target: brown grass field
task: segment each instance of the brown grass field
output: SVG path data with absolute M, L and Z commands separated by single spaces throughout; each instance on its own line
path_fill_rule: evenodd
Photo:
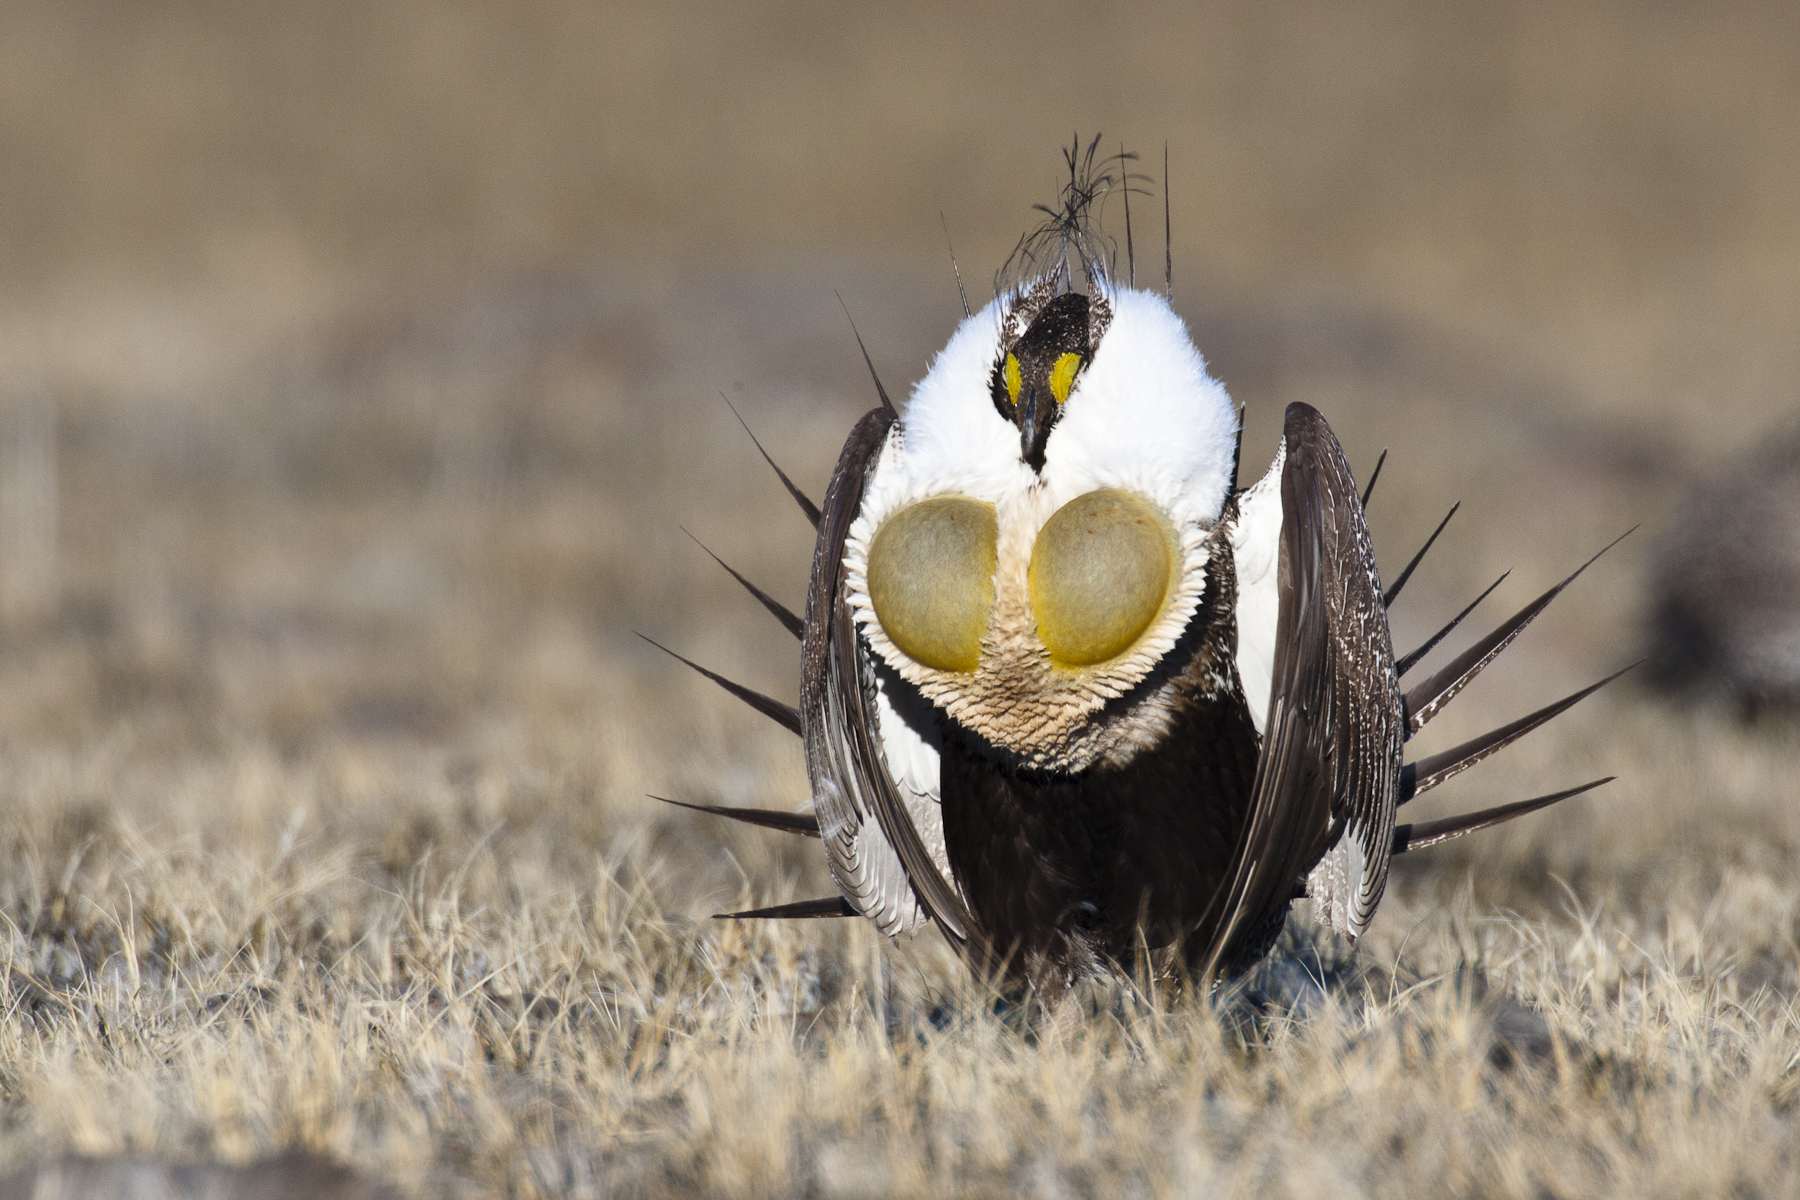
M 1644 526 L 1559 603 L 1424 739 L 1430 752 L 1564 693 L 1642 653 L 1644 562 L 1686 486 L 1794 412 L 1800 355 L 1800 17 L 1792 5 L 1155 6 L 730 6 L 18 3 L 0 23 L 0 1074 L 0 1195 L 1794 1196 L 1800 1184 L 1800 728 L 1619 685 L 1420 804 L 1433 816 L 1613 774 L 1618 782 L 1555 811 L 1406 860 L 1371 935 L 1324 992 L 1276 988 L 1257 1016 L 1190 998 L 1087 995 L 1029 1026 L 997 1017 L 933 939 L 889 948 L 859 922 L 740 926 L 707 920 L 720 907 L 824 893 L 818 845 L 741 832 L 644 797 L 802 807 L 806 781 L 794 740 L 641 644 L 640 629 L 742 679 L 791 697 L 798 653 L 681 532 L 684 525 L 789 602 L 798 601 L 811 538 L 716 396 L 725 390 L 805 486 L 818 492 L 850 422 L 874 401 L 833 289 L 849 304 L 891 389 L 913 381 L 958 314 L 939 214 L 977 291 L 1057 180 L 1057 149 L 1077 127 L 1171 159 L 1176 304 L 1249 417 L 1245 469 L 1262 470 L 1287 401 L 1320 406 L 1361 471 L 1393 447 L 1370 517 L 1391 571 L 1457 498 L 1465 508 L 1398 608 L 1395 640 L 1410 644 L 1508 566 L 1494 621 L 1631 524 Z

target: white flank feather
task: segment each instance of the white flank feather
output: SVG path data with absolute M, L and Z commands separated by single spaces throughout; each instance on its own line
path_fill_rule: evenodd
M 1240 498 L 1238 522 L 1232 532 L 1233 562 L 1237 577 L 1236 621 L 1238 637 L 1237 664 L 1246 702 L 1259 735 L 1264 731 L 1271 688 L 1279 603 L 1279 546 L 1282 521 L 1281 480 L 1287 446 L 1281 441 L 1268 472 Z

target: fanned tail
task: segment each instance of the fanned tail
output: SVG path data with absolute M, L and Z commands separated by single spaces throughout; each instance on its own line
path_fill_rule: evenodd
M 1408 741 L 1433 719 L 1587 568 L 1632 532 L 1626 531 L 1434 674 L 1404 694 Z M 1528 734 L 1640 664 L 1633 663 L 1565 697 L 1449 749 L 1408 763 L 1402 770 L 1396 803 L 1398 807 L 1474 766 Z M 1558 792 L 1431 821 L 1395 825 L 1391 850 L 1397 856 L 1505 822 L 1591 790 L 1613 780 L 1607 777 Z M 1396 659 L 1396 675 L 1405 675 L 1458 626 L 1509 576 L 1504 573 L 1416 649 Z M 1461 504 L 1454 505 L 1383 595 L 1390 607 Z M 1381 466 L 1379 459 L 1363 497 L 1365 505 Z
M 650 797 L 661 802 L 784 833 L 817 838 L 821 836 L 818 820 L 814 813 L 695 803 L 658 796 Z M 640 632 L 639 637 L 704 677 L 797 736 L 804 736 L 799 709 L 712 671 Z M 842 895 L 736 912 L 715 914 L 720 919 L 836 918 L 858 915 Z M 797 639 L 805 639 L 804 619 L 746 577 L 684 528 L 690 538 Z M 816 530 L 822 524 L 822 510 L 775 461 L 728 396 L 721 391 L 720 396 L 779 481 Z M 865 343 L 840 294 L 838 298 L 883 408 L 892 414 L 895 408 L 879 376 Z M 968 307 L 958 269 L 957 280 L 966 316 Z

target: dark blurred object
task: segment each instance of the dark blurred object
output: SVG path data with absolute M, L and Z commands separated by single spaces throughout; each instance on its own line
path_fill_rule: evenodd
M 98 1158 L 68 1157 L 31 1167 L 0 1181 L 0 1200 L 91 1200 L 98 1197 L 127 1200 L 309 1200 L 322 1196 L 346 1200 L 395 1200 L 397 1193 L 332 1162 L 300 1151 L 240 1166 L 213 1164 L 173 1164 L 145 1158 Z
M 1773 709 L 1800 716 L 1800 424 L 1776 431 L 1689 490 L 1653 554 L 1650 570 L 1652 682 L 1671 691 L 1722 697 L 1741 706 L 1747 719 Z

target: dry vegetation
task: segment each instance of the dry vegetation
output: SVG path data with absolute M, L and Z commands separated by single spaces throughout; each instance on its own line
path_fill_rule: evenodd
M 808 536 L 713 395 L 727 389 L 814 490 L 868 392 L 831 289 L 842 288 L 892 385 L 915 375 L 956 314 L 936 216 L 945 209 L 967 272 L 980 281 L 1054 180 L 1054 146 L 1077 124 L 1172 148 L 1178 303 L 1250 418 L 1247 458 L 1264 458 L 1287 400 L 1319 404 L 1362 466 L 1394 446 L 1372 518 L 1390 564 L 1459 496 L 1466 509 L 1402 605 L 1406 643 L 1511 565 L 1498 615 L 1631 523 L 1647 523 L 1431 731 L 1435 749 L 1635 656 L 1643 553 L 1684 482 L 1791 411 L 1800 363 L 1800 163 L 1794 10 L 1479 5 L 1125 14 L 1083 3 L 971 18 L 954 9 L 694 11 L 526 3 L 452 15 L 424 6 L 75 5 L 32 1 L 10 9 L 0 57 L 0 791 L 0 1195 L 164 1195 L 1027 1194 L 1790 1195 L 1800 1188 L 1799 731 L 1618 689 L 1422 803 L 1437 813 L 1611 773 L 1621 781 L 1560 811 L 1408 861 L 1358 962 L 1311 989 L 1290 968 L 1250 1004 L 1097 996 L 1031 1023 L 993 1013 L 930 942 L 888 950 L 851 922 L 744 928 L 705 921 L 721 905 L 820 893 L 817 847 L 735 832 L 642 797 L 800 804 L 805 782 L 792 740 L 643 648 L 636 627 L 776 691 L 792 686 L 795 650 L 679 532 L 683 523 L 789 600 L 798 596 Z

